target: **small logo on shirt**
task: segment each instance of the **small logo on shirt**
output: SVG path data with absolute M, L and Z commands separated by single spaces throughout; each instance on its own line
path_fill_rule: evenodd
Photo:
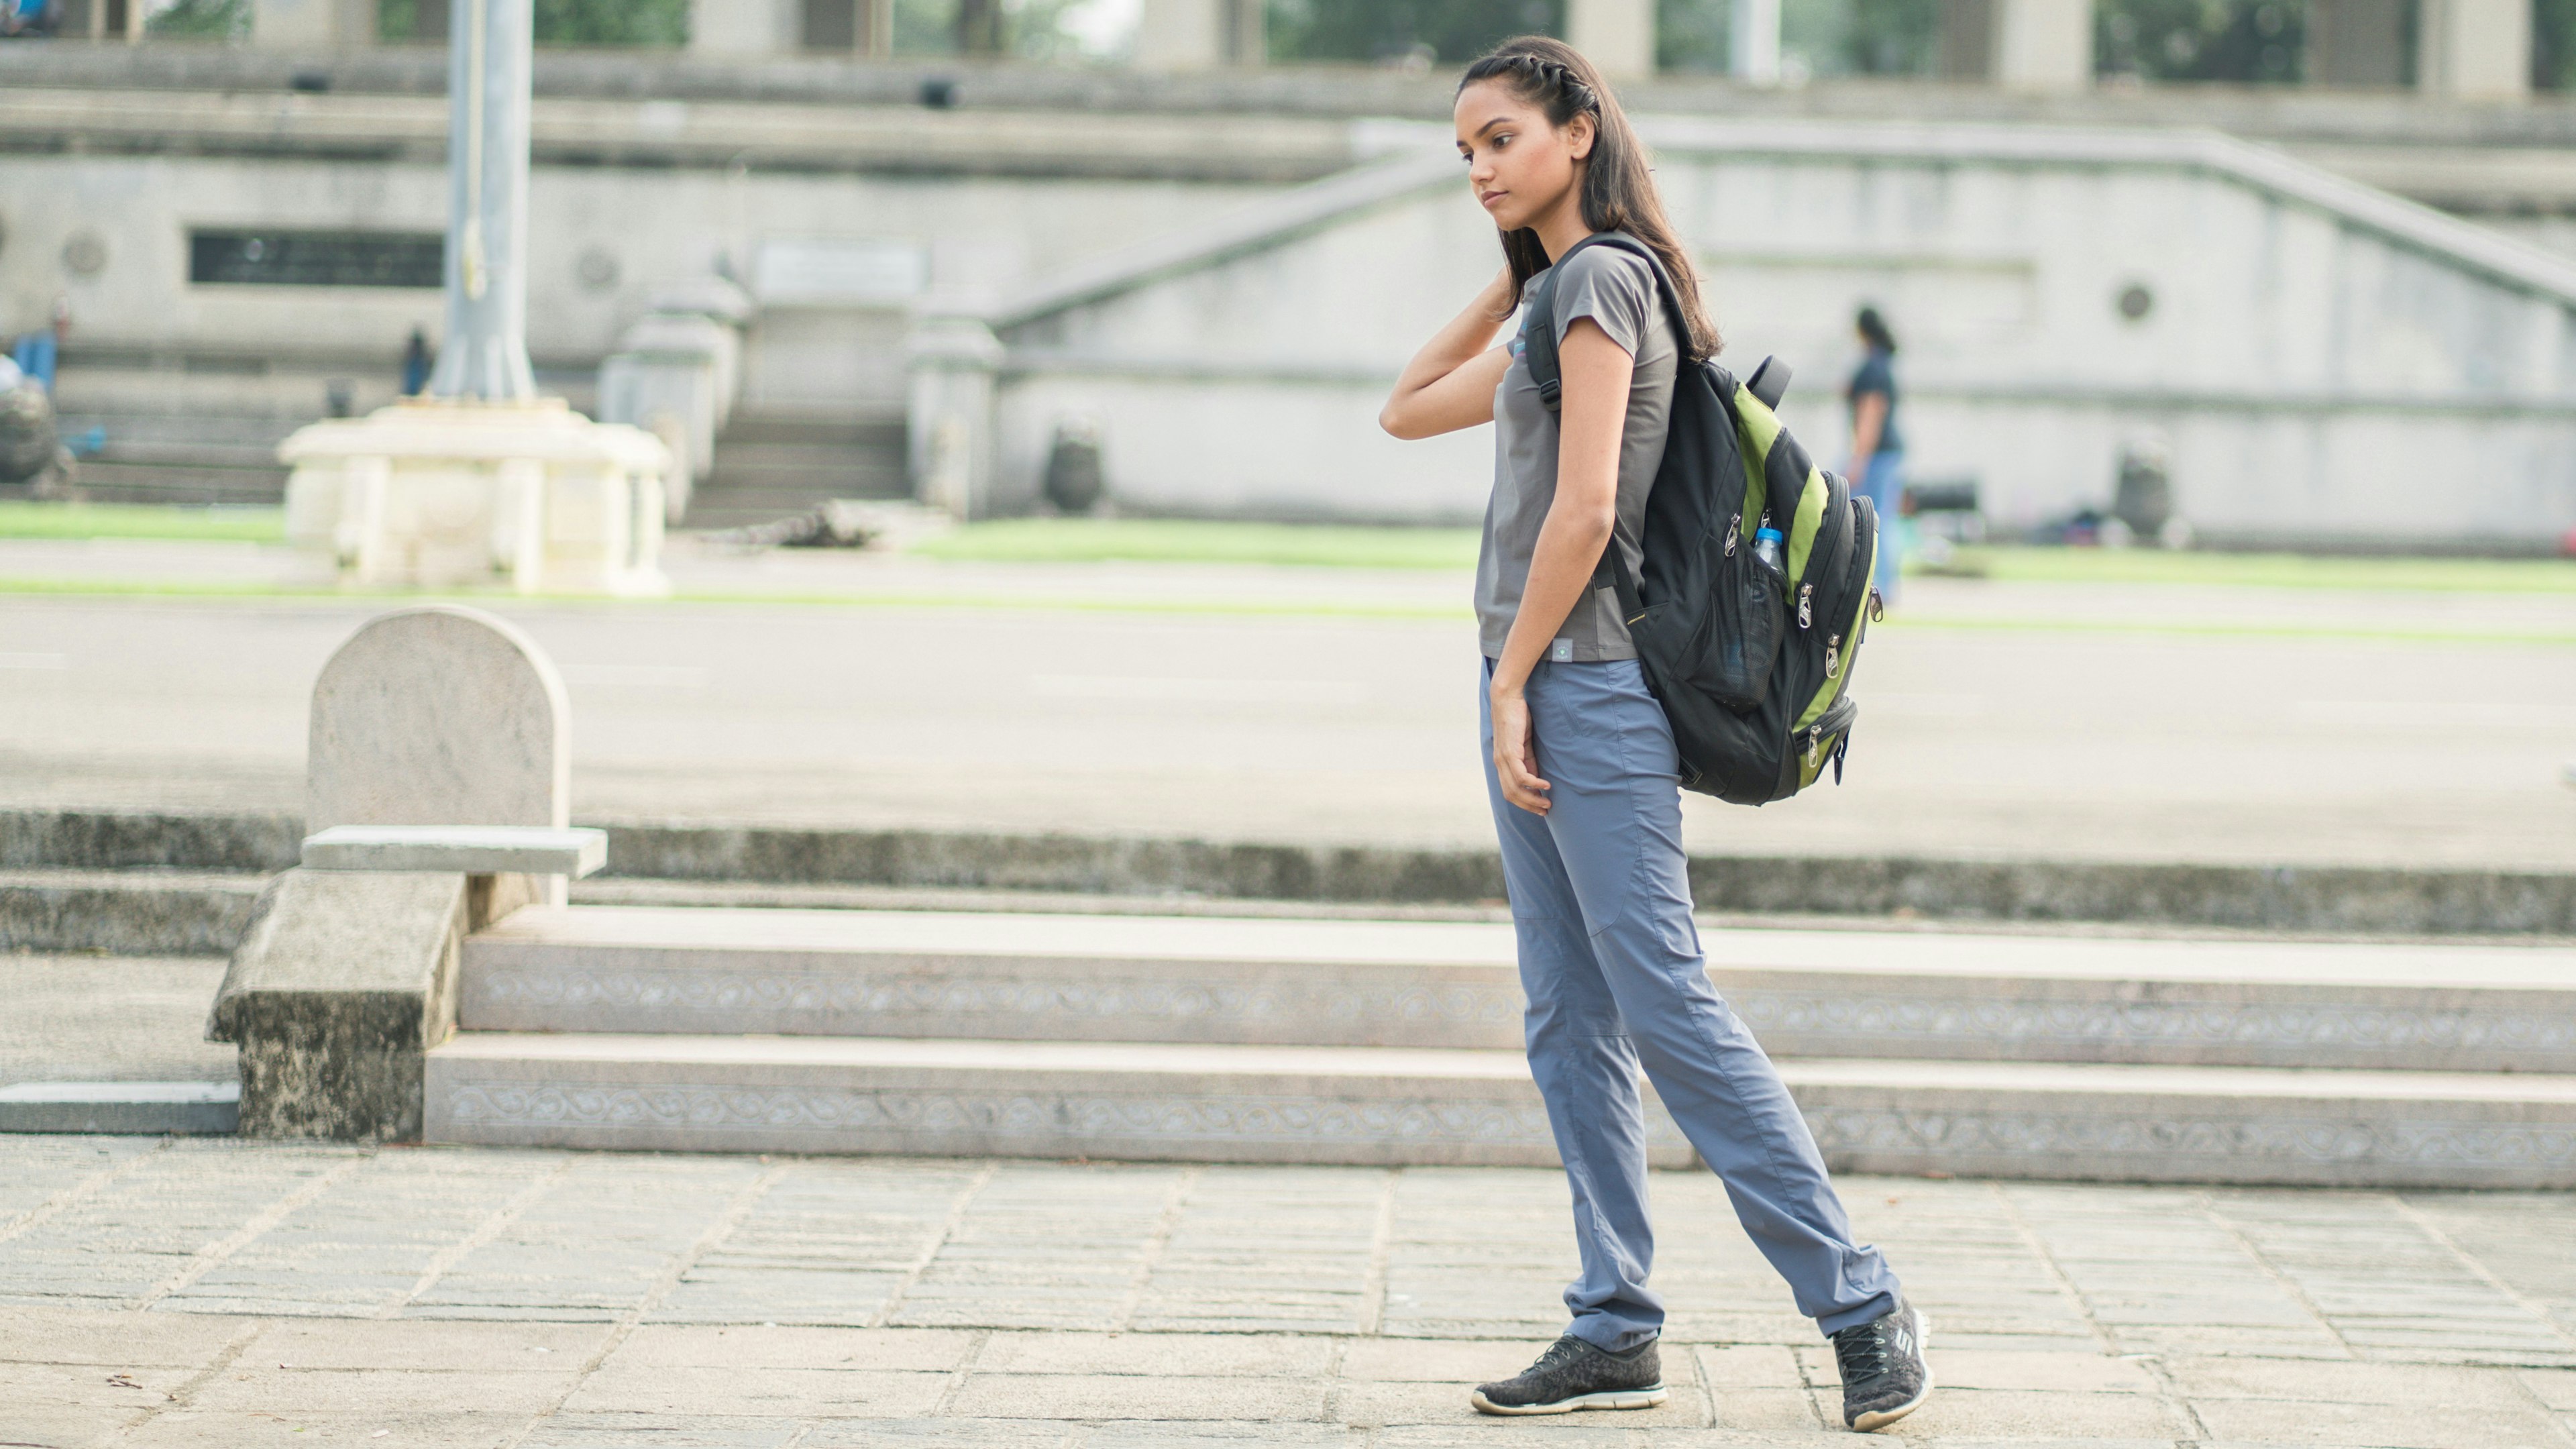
M 1552 642 L 1550 657 L 1553 662 L 1573 662 L 1573 647 L 1570 639 L 1559 639 Z

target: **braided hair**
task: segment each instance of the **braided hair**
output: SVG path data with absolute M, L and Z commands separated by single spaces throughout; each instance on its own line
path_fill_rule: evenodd
M 1457 90 L 1488 80 L 1502 80 L 1523 100 L 1542 109 L 1552 125 L 1563 129 L 1579 114 L 1592 117 L 1596 135 L 1580 179 L 1579 208 L 1590 231 L 1624 230 L 1658 256 L 1678 295 L 1687 335 L 1681 340 L 1689 361 L 1715 356 L 1723 343 L 1705 310 L 1695 269 L 1669 222 L 1651 174 L 1644 146 L 1596 68 L 1574 48 L 1547 36 L 1523 36 L 1506 41 L 1467 68 Z M 1502 247 L 1517 287 L 1552 264 L 1534 229 L 1523 228 L 1501 234 Z

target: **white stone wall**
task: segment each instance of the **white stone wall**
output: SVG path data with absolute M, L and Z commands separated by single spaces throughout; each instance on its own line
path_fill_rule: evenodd
M 1904 424 L 1916 477 L 1977 477 L 1994 519 L 2018 527 L 2108 502 L 2121 446 L 2150 438 L 2170 448 L 2181 512 L 2205 532 L 2249 538 L 2548 542 L 2576 524 L 2576 267 L 2265 153 L 2209 139 L 1908 129 L 1666 124 L 1659 173 L 1676 221 L 1697 253 L 1736 368 L 1774 352 L 1798 368 L 1788 418 L 1821 460 L 1838 465 L 1846 443 L 1837 391 L 1857 355 L 1849 320 L 1863 301 L 1879 304 L 1900 334 Z M 1230 240 L 1193 266 L 1162 257 L 1126 288 L 1005 318 L 997 510 L 1030 498 L 1056 420 L 1079 416 L 1100 426 L 1113 496 L 1148 511 L 1473 519 L 1489 481 L 1488 437 L 1401 446 L 1376 435 L 1374 413 L 1395 370 L 1498 264 L 1489 223 L 1432 159 L 1413 192 L 1300 223 L 1283 202 L 1275 245 Z M 2133 285 L 2153 297 L 2143 317 L 2124 317 L 2117 301 Z
M 981 295 L 1111 251 L 1135 238 L 1185 228 L 1277 188 L 1227 183 L 788 173 L 538 166 L 532 176 L 529 341 L 539 366 L 591 370 L 658 291 L 708 272 L 724 256 L 748 280 L 766 243 L 819 241 L 907 248 L 919 255 L 919 289 Z M 192 226 L 442 232 L 447 188 L 441 165 L 226 157 L 127 157 L 19 155 L 0 168 L 0 333 L 41 326 L 62 294 L 74 312 L 72 373 L 84 348 L 266 358 L 280 371 L 346 371 L 378 358 L 388 377 L 412 326 L 438 336 L 442 307 L 436 290 L 190 286 L 186 235 Z M 904 394 L 901 341 L 914 294 L 845 303 L 796 301 L 765 309 L 744 359 L 750 400 L 829 409 L 895 407 Z M 83 234 L 105 243 L 106 265 L 87 274 L 65 265 L 66 247 Z M 280 410 L 318 415 L 318 389 L 299 388 L 276 398 Z M 91 370 L 97 391 L 131 402 L 107 370 Z M 226 377 L 225 408 L 262 391 Z

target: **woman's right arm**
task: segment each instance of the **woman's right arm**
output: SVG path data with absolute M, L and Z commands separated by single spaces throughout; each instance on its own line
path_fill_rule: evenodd
M 1518 302 L 1507 265 L 1468 306 L 1428 341 L 1405 368 L 1379 417 L 1382 428 L 1395 437 L 1408 440 L 1427 438 L 1493 421 L 1493 396 L 1511 362 L 1508 349 L 1491 345 L 1497 329 L 1509 319 Z

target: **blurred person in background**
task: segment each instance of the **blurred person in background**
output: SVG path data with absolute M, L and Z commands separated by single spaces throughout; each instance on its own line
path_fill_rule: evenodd
M 1873 306 L 1862 306 L 1855 319 L 1855 330 L 1865 352 L 1846 389 L 1853 438 L 1847 475 L 1856 489 L 1872 501 L 1882 526 L 1875 585 L 1887 604 L 1895 604 L 1908 529 L 1902 517 L 1904 442 L 1896 420 L 1897 396 L 1892 362 L 1898 346 L 1882 314 Z
M 407 397 L 418 396 L 424 391 L 430 375 L 432 362 L 431 352 L 423 329 L 415 325 L 411 330 L 405 345 L 401 362 L 401 394 Z
M 60 19 L 61 0 L 0 0 L 0 37 L 28 37 L 52 35 L 57 31 Z

